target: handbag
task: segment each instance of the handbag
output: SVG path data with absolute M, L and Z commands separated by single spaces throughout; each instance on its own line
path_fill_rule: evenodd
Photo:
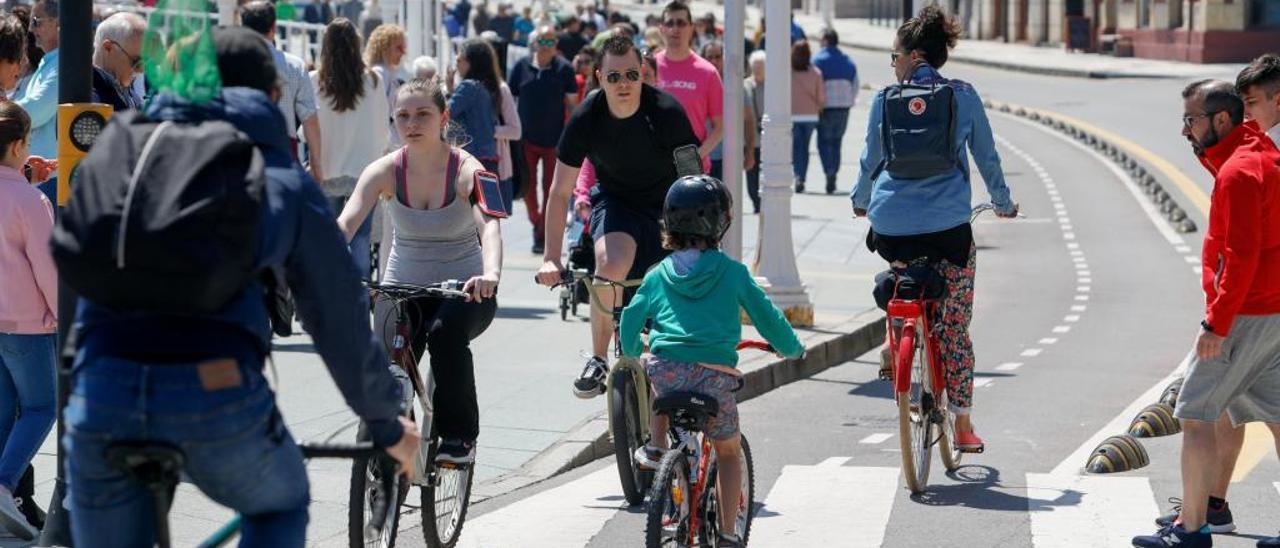
M 508 142 L 512 168 L 512 189 L 513 199 L 522 199 L 527 191 L 529 179 L 528 168 L 523 149 L 522 140 L 512 140 Z M 505 125 L 505 120 L 500 112 L 498 116 L 501 124 Z

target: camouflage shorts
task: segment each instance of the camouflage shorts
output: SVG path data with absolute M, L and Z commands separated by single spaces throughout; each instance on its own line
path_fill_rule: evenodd
M 717 441 L 731 439 L 739 430 L 739 418 L 734 391 L 738 389 L 741 378 L 693 363 L 670 360 L 657 356 L 650 356 L 646 364 L 646 370 L 658 398 L 671 392 L 690 391 L 705 394 L 716 399 L 719 409 L 717 415 L 708 419 L 704 433 L 710 438 Z

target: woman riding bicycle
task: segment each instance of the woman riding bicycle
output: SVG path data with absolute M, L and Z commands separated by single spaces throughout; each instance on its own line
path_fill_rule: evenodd
M 925 255 L 938 262 L 937 269 L 945 280 L 947 291 L 937 329 L 942 363 L 947 376 L 947 397 L 956 420 L 956 446 L 964 451 L 982 451 L 984 442 L 974 433 L 971 418 L 974 357 L 968 327 L 972 316 L 976 250 L 970 223 L 971 189 L 966 144 L 976 161 L 998 216 L 1006 218 L 1017 217 L 1018 206 L 1010 197 L 983 103 L 971 84 L 943 78 L 938 71 L 947 61 L 949 50 L 955 46 L 961 30 L 957 22 L 933 4 L 899 27 L 891 57 L 896 78 L 901 84 L 915 86 L 916 91 L 948 87 L 953 94 L 953 115 L 936 119 L 951 123 L 950 143 L 955 147 L 951 167 L 921 179 L 898 176 L 886 157 L 883 128 L 888 89 L 880 91 L 872 104 L 859 178 L 851 195 L 855 216 L 868 216 L 872 226 L 867 245 L 898 268 L 920 262 Z M 925 115 L 928 103 L 920 96 L 906 101 L 911 115 Z M 894 149 L 900 155 L 912 152 Z
M 439 387 L 434 393 L 439 434 L 443 439 L 437 460 L 456 463 L 473 462 L 479 427 L 472 355 L 468 343 L 488 328 L 496 313 L 495 295 L 501 272 L 503 251 L 499 219 L 507 216 L 496 179 L 476 158 L 445 141 L 450 119 L 442 87 L 438 82 L 417 80 L 404 84 L 397 93 L 394 123 L 406 146 L 375 161 L 364 171 L 337 222 L 349 240 L 379 199 L 383 199 L 395 231 L 383 280 L 388 282 L 426 285 L 454 279 L 466 280 L 464 290 L 472 295 L 468 302 L 423 298 L 408 306 L 409 320 L 416 327 L 410 342 L 415 356 L 421 356 L 424 346 L 429 350 L 431 370 Z

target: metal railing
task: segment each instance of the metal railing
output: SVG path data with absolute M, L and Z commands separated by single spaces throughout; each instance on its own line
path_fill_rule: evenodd
M 325 26 L 317 24 L 293 21 L 278 21 L 275 43 L 277 47 L 299 57 L 309 64 L 318 62 L 321 46 L 320 42 Z M 95 2 L 96 5 L 115 10 L 138 13 L 146 17 L 150 16 L 156 9 L 136 4 L 109 2 Z M 213 25 L 217 25 L 218 12 L 194 12 L 170 10 L 171 15 L 186 17 L 208 17 Z

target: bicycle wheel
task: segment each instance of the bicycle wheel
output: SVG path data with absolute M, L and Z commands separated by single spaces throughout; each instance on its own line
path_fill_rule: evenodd
M 608 402 L 610 409 L 610 424 L 616 463 L 624 495 L 629 504 L 634 505 L 642 503 L 646 486 L 642 473 L 634 459 L 635 451 L 644 443 L 641 437 L 640 412 L 631 371 L 623 367 L 614 367 L 611 372 L 610 387 Z
M 930 390 L 928 352 L 923 351 L 914 325 L 903 328 L 899 342 L 895 368 L 898 374 L 902 373 L 902 365 L 908 366 L 909 382 L 906 392 L 896 393 L 899 410 L 900 440 L 904 477 L 911 493 L 919 493 L 924 490 L 930 472 L 933 424 L 930 417 L 933 411 L 933 402 Z
M 409 487 L 402 477 L 396 481 L 397 490 L 388 509 L 379 535 L 369 537 L 366 533 L 366 526 L 372 518 L 371 502 L 383 496 L 381 479 L 383 470 L 373 459 L 353 459 L 349 493 L 348 527 L 349 547 L 354 548 L 392 548 L 396 543 L 400 507 L 407 495 Z M 363 442 L 372 439 L 362 424 L 357 439 Z
M 646 548 L 683 547 L 691 547 L 691 518 L 689 497 L 691 493 L 688 470 L 688 461 L 686 456 L 681 450 L 671 450 L 665 454 L 656 473 L 649 493 L 646 524 Z
M 750 529 L 753 520 L 754 482 L 754 472 L 750 446 L 745 436 L 741 436 L 742 450 L 739 457 L 742 473 L 740 481 L 739 501 L 736 507 L 730 511 L 736 511 L 734 532 L 740 539 L 743 546 L 748 544 Z M 703 511 L 702 525 L 699 537 L 704 546 L 715 546 L 721 529 L 719 518 L 722 510 L 719 501 L 720 472 L 718 466 L 714 461 L 710 467 L 706 497 L 701 507 Z
M 961 465 L 963 455 L 954 442 L 955 432 L 955 416 L 948 407 L 949 400 L 945 397 L 945 388 L 939 390 L 939 395 L 937 399 L 939 403 L 938 407 L 943 416 L 939 438 L 939 452 L 946 470 L 950 472 L 958 469 Z
M 429 444 L 427 482 L 421 489 L 421 500 L 423 532 L 428 548 L 452 548 L 458 541 L 467 512 L 473 477 L 473 465 L 459 466 L 443 466 L 435 464 L 438 440 L 433 431 L 433 442 Z

